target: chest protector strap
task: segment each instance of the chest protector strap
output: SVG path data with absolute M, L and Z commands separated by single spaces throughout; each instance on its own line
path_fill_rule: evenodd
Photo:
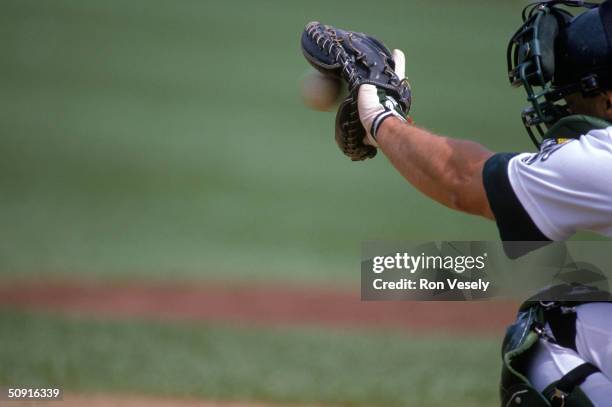
M 598 368 L 590 363 L 585 363 L 578 366 L 567 373 L 560 379 L 547 387 L 543 392 L 546 397 L 550 402 L 551 406 L 558 407 L 570 406 L 570 404 L 566 404 L 579 385 L 583 383 L 589 375 L 600 371 Z M 579 396 L 583 396 L 586 398 L 583 393 Z M 575 395 L 573 399 L 577 399 Z

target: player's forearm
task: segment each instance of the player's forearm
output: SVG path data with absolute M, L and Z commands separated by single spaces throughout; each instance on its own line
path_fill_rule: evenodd
M 463 140 L 458 140 L 436 135 L 428 131 L 405 123 L 392 117 L 383 123 L 377 133 L 377 141 L 381 149 L 400 173 L 414 186 L 429 197 L 450 208 L 493 219 L 482 181 L 482 169 L 485 161 L 493 154 L 479 143 Z

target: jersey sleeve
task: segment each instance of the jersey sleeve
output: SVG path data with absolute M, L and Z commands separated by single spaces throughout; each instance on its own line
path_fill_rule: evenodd
M 543 143 L 539 152 L 518 154 L 496 154 L 486 162 L 483 172 L 483 180 L 491 208 L 496 218 L 502 240 L 565 240 L 580 230 L 589 230 L 605 236 L 612 236 L 612 126 L 607 129 L 594 130 L 578 138 L 563 142 L 548 140 Z
M 491 209 L 495 217 L 501 240 L 506 241 L 547 241 L 551 239 L 544 235 L 536 225 L 518 198 L 510 182 L 508 171 L 509 164 L 512 159 L 519 155 L 515 153 L 498 153 L 489 158 L 484 166 L 483 173 L 483 181 L 485 189 Z

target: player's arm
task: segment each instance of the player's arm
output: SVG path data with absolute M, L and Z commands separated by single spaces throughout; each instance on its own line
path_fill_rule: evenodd
M 367 133 L 364 142 L 382 150 L 402 176 L 425 195 L 450 208 L 491 219 L 495 219 L 489 204 L 483 181 L 483 170 L 485 162 L 494 154 L 484 147 L 475 142 L 444 137 L 408 123 L 404 118 L 404 113 L 397 102 L 383 91 L 370 84 L 364 84 L 359 88 L 358 99 L 359 117 Z M 393 50 L 394 69 L 398 78 L 405 78 L 405 56 L 401 50 Z
M 370 84 L 364 84 L 359 87 L 358 100 L 359 119 L 366 130 L 365 143 L 379 148 L 406 179 L 423 193 L 448 207 L 496 220 L 502 241 L 537 241 L 562 240 L 573 234 L 579 225 L 588 225 L 592 229 L 604 219 L 609 219 L 609 215 L 598 214 L 592 215 L 592 197 L 601 196 L 608 200 L 612 192 L 612 187 L 605 189 L 611 183 L 592 182 L 585 188 L 586 180 L 599 179 L 585 172 L 585 168 L 603 174 L 610 174 L 611 161 L 607 157 L 594 164 L 594 156 L 585 152 L 590 148 L 583 148 L 580 152 L 578 142 L 561 149 L 551 158 L 538 162 L 529 154 L 500 153 L 494 154 L 477 143 L 449 138 L 437 135 L 408 123 L 405 118 L 405 111 L 387 92 Z M 401 51 L 393 50 L 396 76 L 405 78 L 405 58 Z M 565 188 L 559 188 L 559 179 L 564 179 Z M 513 257 L 521 255 L 520 251 L 507 254 Z M 580 203 L 577 196 L 585 197 Z M 598 207 L 609 208 L 602 203 Z M 596 195 L 592 191 L 602 191 Z
M 541 222 L 538 226 L 533 219 L 540 220 L 533 211 L 528 212 L 511 183 L 509 173 L 509 164 L 514 163 L 515 168 L 519 163 L 517 154 L 509 153 L 500 153 L 494 154 L 478 143 L 441 136 L 408 123 L 403 117 L 402 112 L 394 109 L 395 105 L 384 92 L 380 92 L 373 85 L 361 85 L 358 99 L 360 118 L 367 131 L 366 143 L 377 147 L 385 154 L 395 167 L 409 182 L 426 195 L 451 208 L 472 214 L 479 215 L 496 221 L 502 240 L 548 241 L 549 237 L 543 234 Z M 522 252 L 508 252 L 509 257 L 518 257 Z M 546 187 L 540 185 L 535 188 L 546 192 Z M 526 174 L 528 170 L 524 169 L 520 173 Z M 535 200 L 543 202 L 544 198 Z M 523 199 L 526 203 L 531 200 Z
M 445 137 L 410 124 L 394 117 L 390 117 L 381 124 L 376 133 L 376 141 L 378 146 L 404 178 L 425 195 L 450 208 L 472 214 L 494 219 L 494 215 L 490 209 L 482 178 L 484 163 L 494 154 L 476 142 Z

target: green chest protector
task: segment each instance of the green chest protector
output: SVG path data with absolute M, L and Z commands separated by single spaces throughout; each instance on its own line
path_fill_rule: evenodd
M 575 348 L 575 313 L 572 307 L 588 301 L 570 302 L 544 303 L 536 301 L 526 301 L 520 308 L 515 323 L 508 328 L 502 347 L 502 356 L 503 362 L 500 389 L 501 403 L 502 407 L 593 407 L 593 404 L 578 386 L 591 374 L 600 370 L 588 363 L 580 365 L 555 382 L 551 383 L 544 391 L 540 392 L 533 388 L 525 374 L 527 365 L 539 340 L 552 340 L 563 346 Z M 592 130 L 610 127 L 612 123 L 601 119 L 583 115 L 572 115 L 559 120 L 546 134 L 539 154 L 546 154 L 569 140 L 576 139 Z M 609 293 L 593 290 L 593 301 L 612 301 Z M 547 323 L 552 327 L 555 339 L 546 336 L 544 327 Z
M 515 323 L 508 328 L 502 347 L 502 358 L 503 362 L 500 389 L 500 394 L 503 407 L 511 406 L 536 407 L 593 407 L 592 403 L 578 386 L 590 375 L 600 370 L 589 362 L 578 366 L 540 392 L 533 388 L 525 373 L 538 341 L 545 340 L 575 350 L 576 329 L 575 325 L 576 319 L 575 306 L 591 302 L 612 302 L 612 296 L 609 292 L 582 285 L 573 285 L 561 285 L 549 288 L 537 295 L 555 292 L 563 294 L 564 301 L 539 301 L 531 299 L 521 305 Z M 545 328 L 548 323 L 552 336 Z M 570 301 L 575 297 L 577 301 Z
M 545 327 L 547 323 L 552 326 L 551 318 L 558 317 L 558 323 L 574 324 L 574 329 L 568 329 L 566 337 L 575 337 L 575 313 L 573 309 L 579 303 L 545 303 L 528 301 L 521 306 L 516 321 L 508 329 L 502 347 L 502 357 L 503 361 L 500 391 L 502 406 L 545 407 L 594 407 L 591 402 L 578 386 L 591 374 L 600 370 L 590 363 L 585 363 L 570 371 L 558 380 L 552 383 L 542 392 L 536 390 L 525 375 L 528 364 L 536 349 L 535 345 L 540 340 L 547 340 L 565 346 L 558 341 L 558 334 L 553 330 L 555 338 L 546 333 Z

